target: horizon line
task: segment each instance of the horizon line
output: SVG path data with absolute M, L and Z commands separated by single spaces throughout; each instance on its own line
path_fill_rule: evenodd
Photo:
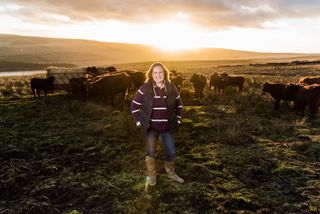
M 62 37 L 46 36 L 42 36 L 28 35 L 18 34 L 4 33 L 0 32 L 0 36 L 2 35 L 11 36 L 32 37 L 40 38 L 55 39 L 75 40 L 86 41 L 96 42 L 107 43 L 119 44 L 128 45 L 139 45 L 151 47 L 159 50 L 163 52 L 172 52 L 170 53 L 176 52 L 180 52 L 188 50 L 190 51 L 200 49 L 218 49 L 236 51 L 249 52 L 263 54 L 291 54 L 312 55 L 320 55 L 320 51 L 319 53 L 313 52 L 272 52 L 264 51 L 246 50 L 240 49 L 242 50 L 237 49 L 218 47 L 207 47 L 201 46 L 192 48 L 188 48 L 181 50 L 174 50 L 172 51 L 164 50 L 158 47 L 151 44 L 135 43 L 122 42 L 114 41 L 108 41 L 89 39 L 84 38 L 66 37 Z

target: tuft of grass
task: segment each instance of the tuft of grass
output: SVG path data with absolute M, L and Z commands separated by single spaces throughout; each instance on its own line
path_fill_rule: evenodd
M 14 90 L 10 87 L 5 87 L 7 88 L 3 88 L 0 92 L 0 95 L 3 96 L 7 97 L 14 96 L 15 96 Z
M 237 124 L 219 123 L 220 124 L 216 124 L 215 128 L 217 129 L 217 138 L 218 138 L 220 142 L 231 145 L 239 145 L 249 143 L 253 143 L 254 141 L 254 139 L 250 135 L 246 133 L 245 129 Z
M 84 117 L 93 118 L 97 119 L 100 118 L 106 114 L 110 114 L 112 111 L 112 107 L 110 106 L 104 106 L 97 104 L 93 102 L 82 103 L 80 104 L 79 103 L 75 102 L 75 103 L 70 105 L 70 108 L 76 108 L 80 105 L 79 111 L 78 109 L 78 111 L 80 115 Z
M 227 96 L 232 96 L 237 94 L 238 88 L 232 87 L 227 87 L 224 92 L 224 95 Z
M 117 120 L 116 128 L 119 133 L 121 133 L 121 135 L 129 136 L 135 138 L 139 137 L 141 133 L 142 135 L 141 128 L 142 127 L 137 127 L 134 121 L 133 117 L 129 111 L 124 111 L 126 112 L 122 112 L 115 117 L 117 117 L 116 121 Z
M 105 129 L 104 125 L 100 123 L 90 123 L 84 128 L 83 133 L 93 136 L 99 136 L 104 134 L 106 130 Z
M 83 214 L 83 212 L 76 210 L 71 210 L 71 211 L 67 213 L 69 214 Z
M 194 96 L 194 92 L 193 90 L 189 88 L 183 88 L 185 87 L 181 88 L 180 95 L 182 100 L 185 106 L 186 105 L 191 105 L 193 104 Z
M 70 112 L 70 113 L 74 113 L 78 112 L 82 105 L 82 104 L 81 102 L 77 100 L 75 100 L 71 101 L 70 103 L 68 103 L 67 107 Z M 86 110 L 81 110 L 84 111 Z
M 281 162 L 277 165 L 278 166 L 271 171 L 273 174 L 277 174 L 281 176 L 295 176 L 299 174 L 299 173 L 296 169 L 295 167 L 288 165 L 283 162 Z

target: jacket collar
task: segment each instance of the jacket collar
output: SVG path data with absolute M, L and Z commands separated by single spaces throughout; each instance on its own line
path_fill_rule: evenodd
M 160 88 L 161 89 L 164 87 L 166 87 L 166 81 L 164 79 L 164 81 Z M 153 86 L 154 88 L 158 87 L 155 82 L 153 82 Z
M 161 87 L 160 88 L 160 89 L 164 88 L 166 93 L 167 93 L 167 86 L 166 81 L 164 81 Z M 155 85 L 157 84 L 153 82 L 153 91 L 155 96 L 157 96 L 155 88 L 159 86 Z

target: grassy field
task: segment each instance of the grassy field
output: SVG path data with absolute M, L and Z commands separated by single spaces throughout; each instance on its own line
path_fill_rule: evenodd
M 261 86 L 265 81 L 276 82 L 288 82 L 297 81 L 301 76 L 318 74 L 319 70 L 317 66 L 256 67 L 245 65 L 223 66 L 200 62 L 167 62 L 168 67 L 183 72 L 188 79 L 194 71 L 208 75 L 214 71 L 245 75 L 246 81 L 244 93 L 240 96 L 236 94 L 236 88 L 228 88 L 224 97 L 220 97 L 207 90 L 205 100 L 193 100 L 193 91 L 189 81 L 185 82 L 181 95 L 185 104 L 182 125 L 175 135 L 177 158 L 177 173 L 187 181 L 183 185 L 170 182 L 165 175 L 161 147 L 157 148 L 158 154 L 157 160 L 159 177 L 157 186 L 145 192 L 145 168 L 144 161 L 145 153 L 142 132 L 135 127 L 129 108 L 133 93 L 129 94 L 125 103 L 119 103 L 114 106 L 91 102 L 85 103 L 76 100 L 64 93 L 56 93 L 40 100 L 34 100 L 27 88 L 25 93 L 18 94 L 13 92 L 0 98 L 0 213 L 320 213 L 320 117 L 311 121 L 306 117 L 300 117 L 290 110 L 291 103 L 282 103 L 280 111 L 274 111 L 272 99 L 267 95 L 261 95 Z M 118 65 L 119 69 L 129 69 L 146 70 L 150 64 L 146 62 L 128 65 Z

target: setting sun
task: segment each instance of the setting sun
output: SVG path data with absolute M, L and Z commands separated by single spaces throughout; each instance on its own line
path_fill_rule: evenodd
M 147 27 L 146 34 L 149 34 L 149 39 L 144 42 L 158 48 L 168 51 L 177 51 L 196 48 L 198 44 L 197 44 L 196 40 L 197 36 L 196 34 L 198 30 L 190 24 L 184 21 L 169 21 L 151 25 Z

